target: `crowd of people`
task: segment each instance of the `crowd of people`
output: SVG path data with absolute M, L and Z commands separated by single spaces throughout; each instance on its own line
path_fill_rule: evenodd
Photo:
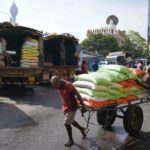
M 81 73 L 88 73 L 88 71 L 93 71 L 94 72 L 98 70 L 99 68 L 98 60 L 94 60 L 92 64 L 90 64 L 91 67 L 89 67 L 88 61 L 87 63 L 85 60 L 83 60 L 81 66 Z
M 142 60 L 138 60 L 137 62 L 133 64 L 135 66 L 130 66 L 128 67 L 135 68 L 138 70 L 141 70 L 145 72 L 145 75 L 141 78 L 143 79 L 145 88 L 146 88 L 150 89 L 150 66 L 149 62 L 145 65 Z

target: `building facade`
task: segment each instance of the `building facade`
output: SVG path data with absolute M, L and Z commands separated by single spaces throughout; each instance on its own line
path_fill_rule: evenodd
M 118 42 L 120 47 L 123 46 L 124 46 L 125 43 L 126 31 L 122 31 L 117 29 L 117 26 L 118 22 L 119 22 L 117 17 L 113 15 L 112 15 L 108 17 L 106 21 L 107 25 L 106 27 L 102 27 L 99 29 L 93 29 L 87 30 L 87 36 L 89 36 L 92 32 L 92 34 L 96 34 L 100 33 L 106 35 L 110 35 L 116 38 Z

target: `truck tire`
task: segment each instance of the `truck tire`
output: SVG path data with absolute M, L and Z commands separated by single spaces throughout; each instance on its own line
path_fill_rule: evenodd
M 117 114 L 117 108 L 116 110 L 115 106 L 111 106 L 111 107 L 106 108 L 106 110 L 98 110 L 97 113 L 97 122 L 105 128 L 107 129 L 111 127 L 111 126 L 114 122 Z
M 123 123 L 125 131 L 129 133 L 130 135 L 135 136 L 140 130 L 142 126 L 143 122 L 143 112 L 141 107 L 136 105 L 131 105 L 133 106 L 129 106 L 126 111 L 124 116 Z

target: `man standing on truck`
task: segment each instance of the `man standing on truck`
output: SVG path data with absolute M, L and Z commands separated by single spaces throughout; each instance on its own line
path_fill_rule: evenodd
M 78 39 L 74 41 L 75 51 L 74 56 L 75 60 L 79 66 L 80 60 L 80 59 L 82 48 L 81 44 L 79 44 L 79 40 Z
M 75 49 L 76 50 L 74 56 L 78 58 L 79 60 L 80 53 L 82 49 L 82 47 L 78 42 L 80 41 L 74 41 Z
M 9 54 L 7 53 L 6 49 L 7 43 L 5 39 L 1 36 L 0 37 L 0 56 L 2 54 L 4 57 L 5 64 L 8 66 L 11 64 L 13 64 L 13 61 Z
M 78 107 L 77 100 L 78 99 L 82 107 L 81 110 L 82 115 L 86 112 L 85 107 L 83 103 L 82 99 L 80 95 L 73 85 L 69 82 L 65 80 L 60 78 L 60 77 L 56 75 L 51 78 L 51 83 L 53 88 L 58 89 L 58 91 L 60 95 L 62 98 L 62 110 L 64 113 L 65 117 L 64 124 L 66 128 L 68 134 L 69 140 L 65 145 L 66 146 L 72 146 L 74 143 L 72 135 L 72 129 L 71 125 L 72 125 L 79 129 L 81 132 L 84 139 L 86 136 L 86 129 L 78 124 L 78 122 L 74 120 L 75 115 Z
M 2 37 L 0 37 L 0 66 L 4 66 L 5 64 L 4 63 L 4 59 L 3 50 L 5 47 L 4 43 L 5 44 L 6 43 L 2 42 Z M 3 47 L 4 47 L 4 48 L 3 49 Z
M 0 38 L 0 54 L 1 54 L 5 53 L 3 52 L 6 51 L 7 42 L 6 41 L 1 35 Z
M 61 61 L 61 65 L 65 65 L 65 59 L 66 51 L 65 44 L 65 40 L 64 38 L 61 42 L 60 49 L 60 53 Z

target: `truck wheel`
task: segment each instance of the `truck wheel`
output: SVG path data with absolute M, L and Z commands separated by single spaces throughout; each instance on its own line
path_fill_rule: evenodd
M 97 113 L 97 122 L 105 128 L 107 129 L 111 127 L 111 126 L 114 122 L 117 114 L 117 108 L 116 110 L 115 106 L 111 106 L 111 107 L 106 108 L 106 110 L 98 110 Z
M 126 131 L 127 132 L 131 135 L 134 136 L 139 132 L 142 126 L 143 122 L 143 112 L 140 106 L 134 105 L 133 106 L 129 106 L 126 111 L 125 114 L 123 121 L 124 128 Z

